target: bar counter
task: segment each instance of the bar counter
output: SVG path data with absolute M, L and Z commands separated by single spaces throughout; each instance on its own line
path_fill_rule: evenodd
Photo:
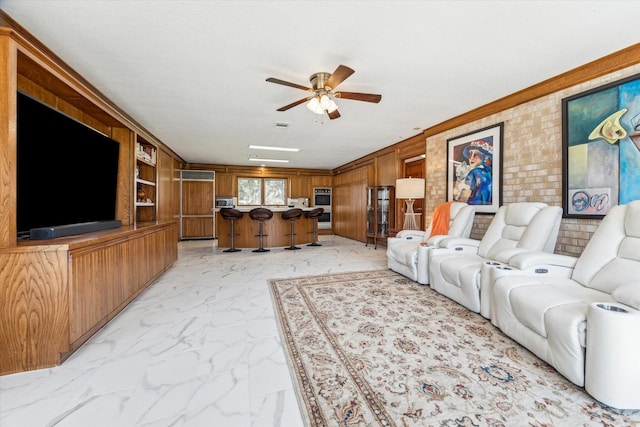
M 272 218 L 263 222 L 263 244 L 264 248 L 288 247 L 290 243 L 290 221 L 282 218 L 282 213 L 292 208 L 286 207 L 266 207 L 274 213 Z M 250 219 L 249 213 L 254 207 L 241 207 L 236 209 L 243 213 L 243 217 L 235 222 L 234 229 L 235 235 L 235 248 L 255 249 L 259 247 L 259 221 Z M 312 242 L 313 220 L 306 218 L 304 214 L 313 208 L 302 208 L 303 214 L 294 224 L 295 245 L 304 245 Z M 230 247 L 230 220 L 224 219 L 216 208 L 216 231 L 219 248 L 225 249 Z

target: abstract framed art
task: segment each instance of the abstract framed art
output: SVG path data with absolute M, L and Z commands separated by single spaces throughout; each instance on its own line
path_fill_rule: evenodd
M 563 212 L 565 217 L 584 218 L 602 218 L 612 206 L 640 199 L 640 74 L 566 98 L 562 100 L 563 162 Z
M 501 204 L 502 172 L 502 152 L 503 122 L 495 125 L 453 138 L 447 140 L 447 200 L 465 202 L 476 207 L 476 213 L 495 213 Z

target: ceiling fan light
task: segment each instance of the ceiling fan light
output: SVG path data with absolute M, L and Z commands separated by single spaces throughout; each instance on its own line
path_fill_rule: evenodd
M 326 109 L 328 113 L 332 113 L 337 110 L 338 106 L 337 105 L 334 101 L 335 100 L 331 99 L 329 105 L 330 106 Z
M 323 114 L 323 109 L 320 104 L 318 97 L 313 97 L 307 104 L 308 109 L 316 114 Z
M 320 115 L 324 113 L 324 110 L 320 103 L 319 97 L 316 96 L 311 99 L 307 105 L 308 109 L 314 113 Z
M 331 106 L 331 99 L 325 94 L 323 94 L 320 98 L 320 104 L 323 110 L 328 110 Z

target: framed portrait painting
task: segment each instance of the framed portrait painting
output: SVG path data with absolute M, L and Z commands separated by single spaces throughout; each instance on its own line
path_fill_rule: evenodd
M 563 126 L 563 212 L 565 217 L 586 218 L 602 218 L 613 206 L 640 199 L 640 74 L 566 98 L 562 100 Z
M 476 207 L 476 213 L 496 213 L 501 203 L 502 172 L 501 174 L 502 154 L 503 122 L 492 126 L 447 140 L 447 200 L 465 202 Z

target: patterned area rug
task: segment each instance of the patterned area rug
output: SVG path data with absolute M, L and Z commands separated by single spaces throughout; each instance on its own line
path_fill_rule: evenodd
M 273 280 L 270 285 L 281 331 L 303 414 L 309 426 L 551 426 L 610 426 L 639 425 L 640 413 L 621 415 L 601 405 L 538 358 L 503 334 L 487 320 L 431 290 L 388 270 Z

